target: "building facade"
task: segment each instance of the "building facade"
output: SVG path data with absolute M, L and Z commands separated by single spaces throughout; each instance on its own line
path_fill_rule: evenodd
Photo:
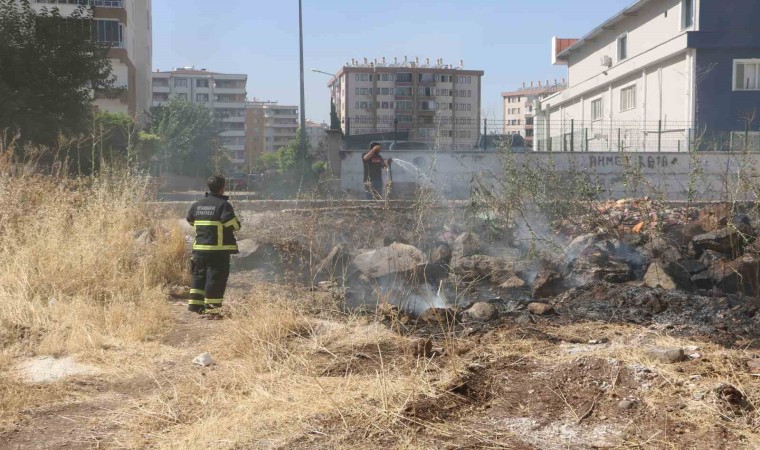
M 441 59 L 432 64 L 427 60 L 421 64 L 419 60 L 387 63 L 383 60 L 370 62 L 365 58 L 363 63 L 353 60 L 340 69 L 328 84 L 345 135 L 386 134 L 390 140 L 396 131 L 409 131 L 410 140 L 428 143 L 433 147 L 442 150 L 473 149 L 480 135 L 481 101 L 481 79 L 485 72 L 476 70 L 465 70 L 461 62 L 459 66 L 445 65 Z
M 282 105 L 275 101 L 263 101 L 254 99 L 246 104 L 246 152 L 249 172 L 253 170 L 256 159 L 265 153 L 273 153 L 286 146 L 290 141 L 296 137 L 298 128 L 298 106 Z
M 101 94 L 96 95 L 95 104 L 101 111 L 126 113 L 144 122 L 151 106 L 152 38 L 152 0 L 33 0 L 31 3 L 36 10 L 58 8 L 62 16 L 67 16 L 83 5 L 93 5 L 94 28 L 93 34 L 98 41 L 108 43 L 111 47 L 108 54 L 116 78 L 115 87 L 123 88 L 123 93 L 115 98 L 107 98 Z
M 166 72 L 153 72 L 153 89 L 152 106 L 160 106 L 174 98 L 204 105 L 212 110 L 215 117 L 219 122 L 221 129 L 220 135 L 223 147 L 228 151 L 234 172 L 247 172 L 246 142 L 246 93 L 247 75 L 237 74 L 225 74 L 210 72 L 203 69 L 197 70 L 193 67 L 186 67 Z
M 327 136 L 327 132 L 329 125 L 325 122 L 320 123 L 309 120 L 307 120 L 306 125 L 306 134 L 308 138 L 313 151 L 317 149 L 321 143 L 323 143 Z
M 751 122 L 745 119 L 760 107 L 760 30 L 754 25 L 760 22 L 760 3 L 752 0 L 639 0 L 596 28 L 582 39 L 554 41 L 554 63 L 568 65 L 568 89 L 539 101 L 536 123 L 540 150 L 602 150 L 673 151 L 704 146 L 705 138 L 720 136 L 714 143 L 714 149 L 727 148 L 717 141 L 732 142 L 735 132 L 758 128 L 760 120 Z
M 550 85 L 548 79 L 543 85 L 541 81 L 535 82 L 531 82 L 528 86 L 525 82 L 521 88 L 515 91 L 507 92 L 503 92 L 502 95 L 504 106 L 504 119 L 503 134 L 517 134 L 523 136 L 527 147 L 532 148 L 533 144 L 534 130 L 534 103 L 537 101 L 562 90 L 566 87 L 565 80 L 560 83 L 556 80 Z

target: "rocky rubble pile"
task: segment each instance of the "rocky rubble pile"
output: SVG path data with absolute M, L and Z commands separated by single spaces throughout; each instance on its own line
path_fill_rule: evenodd
M 495 320 L 508 303 L 531 315 L 555 314 L 571 318 L 703 325 L 700 331 L 735 329 L 747 334 L 755 334 L 757 302 L 753 299 L 760 294 L 760 243 L 755 242 L 760 223 L 722 203 L 699 208 L 670 208 L 649 199 L 604 202 L 599 207 L 594 229 L 574 223 L 560 223 L 555 234 L 532 241 L 508 239 L 492 242 L 491 236 L 468 231 L 456 233 L 451 225 L 415 245 L 388 239 L 379 248 L 363 249 L 341 243 L 319 259 L 296 247 L 296 257 L 282 255 L 282 246 L 257 244 L 241 254 L 240 260 L 249 266 L 257 266 L 253 260 L 260 257 L 274 258 L 276 263 L 269 266 L 281 268 L 286 261 L 297 261 L 311 283 L 330 290 L 350 308 L 363 307 L 374 309 L 378 304 L 389 303 L 418 315 L 430 309 L 472 305 L 485 302 L 461 317 L 475 321 Z

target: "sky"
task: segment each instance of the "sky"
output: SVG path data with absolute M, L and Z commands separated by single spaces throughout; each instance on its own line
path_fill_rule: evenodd
M 567 38 L 581 37 L 630 4 L 634 0 L 448 0 L 426 1 L 402 0 L 303 0 L 306 115 L 310 120 L 329 121 L 328 75 L 311 72 L 312 68 L 334 73 L 351 59 L 399 58 L 444 59 L 444 64 L 457 64 L 463 59 L 465 69 L 485 70 L 482 93 L 483 111 L 485 118 L 503 120 L 501 92 L 517 89 L 526 81 L 563 79 L 567 72 L 566 66 L 551 66 L 551 37 L 555 36 Z M 153 0 L 153 69 L 166 71 L 176 67 L 192 66 L 222 73 L 248 74 L 247 90 L 249 99 L 277 100 L 282 104 L 299 105 L 298 0 Z

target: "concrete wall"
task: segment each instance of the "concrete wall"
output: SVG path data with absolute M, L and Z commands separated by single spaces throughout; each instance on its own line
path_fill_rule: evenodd
M 533 152 L 522 154 L 514 154 L 514 163 L 519 167 L 523 164 L 545 167 L 553 167 L 562 172 L 572 168 L 586 174 L 604 188 L 604 196 L 611 198 L 622 198 L 647 195 L 662 196 L 674 201 L 687 200 L 690 187 L 696 192 L 695 200 L 707 201 L 724 199 L 726 181 L 731 183 L 739 172 L 746 174 L 757 173 L 760 166 L 760 154 L 741 155 L 720 152 L 686 153 L 618 153 L 600 152 L 578 153 L 550 153 Z M 383 152 L 385 158 L 401 159 L 419 168 L 419 173 L 404 171 L 399 164 L 392 164 L 393 189 L 403 198 L 411 196 L 415 187 L 430 182 L 438 193 L 449 199 L 465 199 L 470 196 L 472 181 L 476 176 L 485 181 L 497 181 L 504 178 L 504 158 L 497 152 L 469 152 L 435 153 L 421 151 Z M 360 151 L 341 151 L 341 187 L 343 191 L 358 197 L 363 195 L 363 169 Z M 639 181 L 631 183 L 638 176 Z

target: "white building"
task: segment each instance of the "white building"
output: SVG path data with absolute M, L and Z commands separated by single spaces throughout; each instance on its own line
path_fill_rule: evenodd
M 442 59 L 431 63 L 429 59 L 422 63 L 417 59 L 411 62 L 405 58 L 403 62 L 387 63 L 384 58 L 370 62 L 365 58 L 363 63 L 353 60 L 340 69 L 328 84 L 345 135 L 385 134 L 388 139 L 393 139 L 396 131 L 403 132 L 408 131 L 410 140 L 429 143 L 441 150 L 472 149 L 479 138 L 481 111 L 481 79 L 485 72 L 474 70 L 464 70 L 462 61 L 458 66 L 444 64 Z
M 553 63 L 568 66 L 568 88 L 540 101 L 535 123 L 538 150 L 567 151 L 609 151 L 626 150 L 649 151 L 686 149 L 695 119 L 696 50 L 689 47 L 689 34 L 698 29 L 699 2 L 695 0 L 639 0 L 578 40 L 553 40 Z
M 552 86 L 548 80 L 544 83 L 540 81 L 527 83 L 523 83 L 522 87 L 518 90 L 502 93 L 504 112 L 504 117 L 503 134 L 507 135 L 514 134 L 523 136 L 527 147 L 532 149 L 534 138 L 534 106 L 536 101 L 565 89 L 565 79 L 561 83 L 556 80 Z
M 246 93 L 247 75 L 239 74 L 225 74 L 210 72 L 204 69 L 197 70 L 193 67 L 185 67 L 168 72 L 162 72 L 158 71 L 153 73 L 153 106 L 159 106 L 174 98 L 204 105 L 211 109 L 221 125 L 222 144 L 229 153 L 233 166 L 233 171 L 242 172 L 247 170 L 246 161 Z
M 320 143 L 322 143 L 327 136 L 327 130 L 330 126 L 325 122 L 319 123 L 309 120 L 307 120 L 306 125 L 306 134 L 312 147 L 312 150 L 316 150 Z
M 113 73 L 116 77 L 115 87 L 124 88 L 124 93 L 116 98 L 96 97 L 95 105 L 103 111 L 127 113 L 141 121 L 145 121 L 151 105 L 152 37 L 152 0 L 32 0 L 35 10 L 57 7 L 63 16 L 68 16 L 82 5 L 90 4 L 94 6 L 95 31 L 98 41 L 110 43 L 111 48 L 108 55 L 113 67 Z

